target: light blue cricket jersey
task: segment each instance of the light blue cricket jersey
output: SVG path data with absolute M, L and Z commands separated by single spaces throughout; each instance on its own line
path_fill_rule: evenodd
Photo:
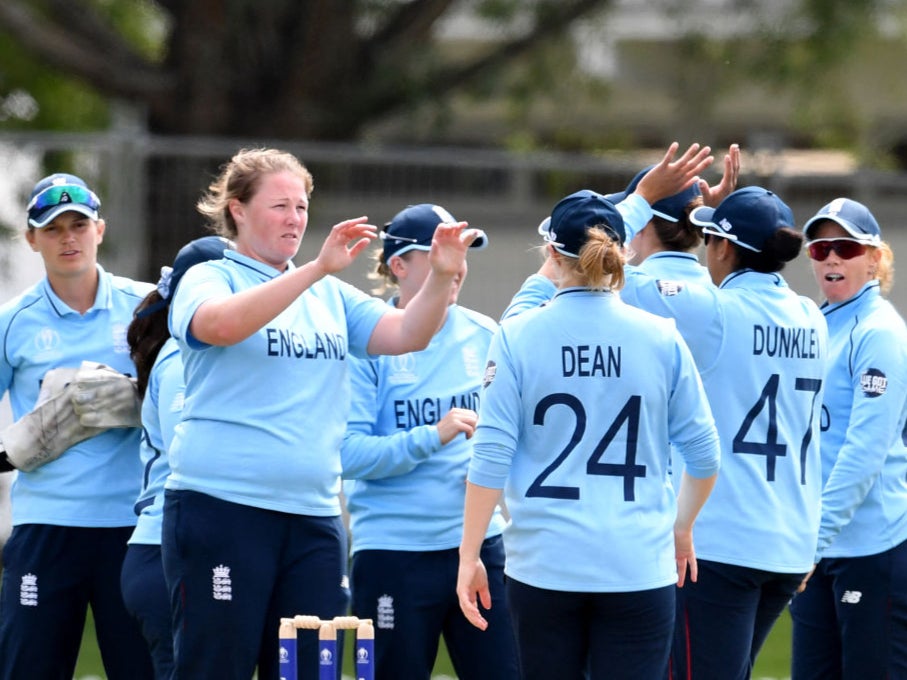
M 684 286 L 690 284 L 710 287 L 714 285 L 706 267 L 702 266 L 695 254 L 684 252 L 659 252 L 651 255 L 637 266 L 626 266 L 626 274 L 628 278 L 641 273 L 656 280 L 656 284 L 663 295 L 668 296 L 675 294 Z M 717 327 L 711 327 L 711 333 L 691 334 L 682 334 L 695 359 L 707 354 L 720 339 Z M 629 304 L 646 309 L 653 313 L 671 318 L 671 314 L 664 308 L 650 308 L 640 302 L 637 295 L 637 286 L 631 281 L 620 293 L 622 299 Z
M 779 274 L 763 274 L 745 269 L 731 274 L 718 286 L 688 283 L 668 288 L 637 269 L 628 270 L 627 285 L 639 307 L 657 314 L 675 318 L 699 368 L 721 438 L 722 463 L 718 481 L 695 526 L 695 543 L 698 558 L 781 573 L 801 573 L 812 567 L 820 516 L 821 468 L 819 446 L 822 394 L 828 359 L 828 327 L 814 302 L 793 292 Z
M 855 557 L 881 553 L 907 540 L 907 406 L 907 331 L 903 320 L 891 304 L 881 296 L 878 281 L 870 281 L 849 301 L 821 306 L 829 327 L 831 359 L 824 398 L 821 442 L 823 484 L 823 510 L 816 557 Z
M 186 273 L 171 304 L 170 328 L 182 351 L 186 388 L 182 421 L 177 425 L 170 453 L 171 473 L 164 488 L 193 490 L 235 503 L 303 515 L 335 516 L 340 514 L 340 450 L 349 411 L 350 393 L 347 356 L 350 351 L 364 357 L 368 342 L 378 320 L 388 309 L 385 303 L 334 277 L 326 277 L 310 287 L 274 320 L 242 342 L 225 347 L 207 345 L 190 336 L 188 325 L 201 303 L 248 289 L 281 275 L 275 268 L 231 250 L 222 261 L 200 263 Z
M 176 424 L 180 421 L 184 395 L 183 367 L 177 342 L 171 337 L 161 347 L 150 374 L 142 406 L 142 421 L 143 429 L 139 455 L 143 466 L 142 489 L 134 506 L 139 520 L 128 543 L 160 545 L 162 528 L 164 485 L 170 471 L 168 451 L 172 441 Z
M 712 285 L 712 280 L 707 268 L 700 263 L 696 254 L 689 252 L 661 251 L 652 254 L 639 264 L 638 269 L 651 276 L 664 281 L 677 281 L 695 283 L 702 285 Z
M 125 374 L 136 374 L 126 339 L 126 331 L 135 307 L 154 286 L 111 275 L 98 266 L 99 284 L 94 305 L 83 315 L 66 305 L 53 291 L 46 277 L 0 308 L 0 333 L 3 345 L 0 360 L 0 395 L 9 390 L 13 419 L 19 419 L 34 407 L 38 398 L 41 381 L 48 370 L 56 368 L 78 368 L 83 360 L 99 362 Z M 31 472 L 18 474 L 11 488 L 13 525 L 32 524 L 89 527 L 131 526 L 136 520 L 132 507 L 140 485 L 141 469 L 138 455 L 139 429 L 110 429 L 70 448 L 59 458 Z
M 636 267 L 642 272 L 656 279 L 661 290 L 667 293 L 690 282 L 705 286 L 713 285 L 711 278 L 706 267 L 701 265 L 697 256 L 691 252 L 661 251 L 650 255 Z M 638 301 L 634 293 L 636 288 L 632 286 L 627 290 L 620 291 L 621 298 L 627 303 L 639 307 Z M 684 338 L 695 357 L 698 352 L 693 350 L 690 341 L 695 342 L 695 338 Z
M 535 587 L 576 592 L 626 592 L 667 586 L 677 580 L 672 526 L 676 515 L 676 497 L 668 476 L 669 441 L 676 443 L 692 476 L 707 477 L 717 472 L 719 461 L 718 437 L 695 365 L 673 322 L 630 307 L 611 293 L 572 288 L 560 291 L 548 305 L 525 312 L 502 323 L 491 344 L 469 481 L 485 487 L 503 488 L 512 520 L 504 532 L 507 575 Z
M 707 268 L 700 264 L 698 257 L 694 253 L 686 252 L 662 251 L 652 254 L 639 264 L 634 266 L 627 265 L 629 270 L 636 269 L 660 281 L 660 287 L 667 289 L 670 285 L 681 285 L 685 283 L 692 283 L 705 286 L 713 284 Z M 629 304 L 635 304 L 634 287 L 621 291 L 621 297 Z
M 488 316 L 451 304 L 444 324 L 425 350 L 398 356 L 374 356 L 367 359 L 351 359 L 352 409 L 342 452 L 344 491 L 351 522 L 352 552 L 368 549 L 423 551 L 456 548 L 461 541 L 467 467 L 472 454 L 472 442 L 461 433 L 442 448 L 436 425 L 453 407 L 478 411 L 486 354 L 497 325 Z M 487 536 L 499 535 L 506 523 L 498 510 L 490 523 Z

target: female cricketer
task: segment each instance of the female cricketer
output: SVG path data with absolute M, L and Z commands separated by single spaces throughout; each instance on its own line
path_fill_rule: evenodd
M 8 391 L 14 418 L 21 423 L 42 398 L 42 384 L 52 371 L 69 370 L 75 381 L 83 361 L 96 362 L 115 380 L 124 381 L 126 406 L 134 415 L 113 428 L 104 427 L 85 432 L 73 446 L 58 446 L 51 440 L 62 433 L 58 423 L 41 418 L 38 446 L 23 447 L 31 456 L 36 449 L 56 455 L 37 461 L 11 455 L 16 440 L 3 432 L 7 458 L 20 470 L 11 488 L 13 531 L 3 553 L 2 591 L 0 595 L 0 679 L 73 677 L 88 608 L 92 610 L 105 671 L 112 680 L 152 678 L 151 661 L 138 627 L 125 610 L 119 586 L 119 572 L 136 519 L 132 508 L 140 485 L 138 410 L 134 388 L 124 374 L 135 374 L 125 336 L 135 308 L 152 286 L 109 274 L 96 262 L 106 227 L 97 195 L 77 176 L 58 172 L 39 181 L 33 188 L 27 210 L 26 241 L 42 258 L 47 276 L 0 309 L 0 395 Z
M 792 292 L 778 272 L 802 250 L 802 235 L 792 228 L 793 214 L 775 193 L 753 186 L 732 191 L 716 208 L 703 206 L 692 211 L 690 219 L 702 227 L 706 246 L 706 262 L 714 285 L 681 284 L 671 287 L 637 269 L 628 272 L 628 289 L 633 289 L 634 303 L 657 314 L 673 317 L 690 347 L 702 377 L 721 438 L 722 462 L 717 485 L 696 526 L 701 579 L 678 593 L 677 625 L 670 672 L 673 679 L 748 678 L 757 654 L 775 621 L 812 565 L 812 550 L 818 530 L 821 481 L 818 445 L 822 395 L 828 354 L 826 325 L 815 303 Z
M 130 353 L 136 366 L 138 389 L 142 397 L 142 433 L 140 456 L 143 467 L 142 487 L 134 505 L 138 520 L 129 542 L 121 573 L 121 586 L 126 609 L 139 623 L 151 654 L 156 680 L 169 680 L 173 674 L 173 653 L 170 603 L 165 581 L 161 554 L 164 484 L 170 471 L 168 451 L 181 416 L 184 397 L 183 367 L 177 343 L 170 335 L 167 323 L 170 302 L 181 279 L 191 266 L 205 261 L 222 259 L 224 250 L 231 246 L 228 240 L 218 236 L 207 236 L 193 241 L 181 248 L 171 266 L 164 267 L 156 287 L 140 303 L 127 330 Z
M 162 537 L 164 568 L 173 610 L 175 664 L 178 677 L 197 678 L 251 677 L 257 664 L 260 680 L 279 678 L 277 634 L 281 617 L 306 614 L 326 619 L 345 614 L 349 604 L 346 533 L 340 516 L 341 448 L 349 410 L 348 354 L 399 354 L 425 348 L 444 318 L 452 284 L 477 233 L 462 223 L 439 226 L 434 234 L 425 284 L 405 309 L 395 309 L 331 275 L 351 264 L 378 234 L 364 216 L 334 225 L 315 258 L 298 268 L 293 262 L 307 228 L 312 176 L 293 155 L 274 149 L 242 149 L 226 164 L 198 206 L 219 233 L 235 242 L 236 251 L 227 251 L 223 261 L 201 263 L 186 273 L 171 304 L 170 329 L 180 346 L 186 384 L 183 413 L 170 449 L 171 473 L 166 483 Z M 298 655 L 317 673 L 316 639 L 304 639 Z
M 721 439 L 721 472 L 712 496 L 697 521 L 697 550 L 702 578 L 677 592 L 677 623 L 670 678 L 747 678 L 766 636 L 812 564 L 812 550 L 818 530 L 821 484 L 818 446 L 823 384 L 827 360 L 827 328 L 815 303 L 792 292 L 778 272 L 802 250 L 802 235 L 793 229 L 792 211 L 775 194 L 757 186 L 732 191 L 716 208 L 702 206 L 693 210 L 689 218 L 703 229 L 710 282 L 704 285 L 692 279 L 667 281 L 654 277 L 642 267 L 627 267 L 623 298 L 659 316 L 674 318 L 698 366 Z M 511 306 L 515 313 L 541 301 L 546 293 L 542 275 L 529 278 Z M 639 222 L 627 220 L 628 236 Z M 682 471 L 683 460 L 674 462 Z
M 616 293 L 623 281 L 624 220 L 613 205 L 595 192 L 577 192 L 557 203 L 547 224 L 545 237 L 558 291 L 550 303 L 502 322 L 489 351 L 473 457 L 469 468 L 457 590 L 464 615 L 479 629 L 489 625 L 480 607 L 490 607 L 487 572 L 479 551 L 502 488 L 512 519 L 505 533 L 507 600 L 516 634 L 523 678 L 658 678 L 666 674 L 674 624 L 676 584 L 697 576 L 692 526 L 713 485 L 719 462 L 718 435 L 691 355 L 671 322 L 623 304 Z M 677 496 L 668 479 L 669 442 L 674 442 L 687 465 Z
M 793 621 L 793 680 L 907 677 L 907 411 L 907 329 L 901 316 L 883 296 L 893 284 L 893 254 L 882 238 L 879 224 L 866 206 L 849 198 L 837 198 L 818 211 L 803 227 L 816 280 L 826 300 L 821 307 L 830 335 L 830 361 L 822 409 L 821 455 L 822 465 L 822 511 L 814 569 L 802 592 L 793 599 L 790 609 Z
M 495 607 L 488 613 L 491 623 L 485 634 L 472 626 L 461 616 L 455 590 L 467 466 L 472 453 L 471 438 L 475 430 L 485 355 L 497 325 L 492 319 L 456 304 L 467 273 L 466 261 L 451 286 L 446 317 L 427 349 L 396 357 L 381 356 L 351 360 L 353 405 L 342 451 L 344 490 L 350 517 L 352 562 L 351 577 L 353 612 L 376 621 L 376 679 L 430 678 L 442 635 L 458 678 L 502 680 L 518 678 L 515 642 L 504 602 L 504 551 L 501 536 L 505 520 L 496 509 L 480 551 L 488 570 Z M 437 225 L 457 221 L 439 205 L 419 204 L 404 208 L 386 225 L 375 275 L 385 285 L 397 288 L 389 304 L 404 309 L 422 285 L 429 271 L 428 252 Z M 473 241 L 473 248 L 487 246 L 487 236 Z

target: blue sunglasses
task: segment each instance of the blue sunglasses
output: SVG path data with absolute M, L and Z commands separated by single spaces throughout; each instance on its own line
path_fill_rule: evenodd
M 40 217 L 48 210 L 63 204 L 78 204 L 86 206 L 96 212 L 100 207 L 100 201 L 94 192 L 82 186 L 68 184 L 70 185 L 56 185 L 48 187 L 32 198 L 27 207 L 29 222 L 39 223 Z

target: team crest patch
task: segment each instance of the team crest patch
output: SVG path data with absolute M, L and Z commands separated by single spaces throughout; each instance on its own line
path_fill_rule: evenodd
M 678 294 L 683 290 L 684 286 L 683 282 L 679 281 L 657 280 L 656 283 L 658 287 L 659 291 L 662 296 L 674 296 Z
M 489 360 L 486 367 L 483 379 L 483 388 L 487 388 L 493 381 L 495 377 L 496 373 L 496 362 Z
M 477 377 L 481 372 L 481 358 L 473 347 L 466 346 L 462 348 L 462 353 L 464 368 L 468 376 L 473 377 Z
M 129 347 L 127 337 L 128 326 L 124 324 L 113 324 L 111 330 L 114 349 L 115 353 L 124 353 L 128 354 L 130 350 Z
M 887 378 L 883 372 L 878 369 L 870 368 L 863 373 L 860 378 L 860 384 L 864 395 L 870 398 L 874 398 L 883 395 L 887 388 Z
M 392 596 L 385 594 L 378 597 L 377 610 L 376 627 L 382 629 L 393 630 L 395 623 L 394 601 Z

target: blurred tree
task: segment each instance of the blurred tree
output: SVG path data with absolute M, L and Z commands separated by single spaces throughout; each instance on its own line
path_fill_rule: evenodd
M 95 126 L 104 116 L 103 98 L 121 99 L 144 106 L 150 131 L 161 133 L 260 136 L 336 140 L 352 140 L 369 121 L 445 95 L 538 47 L 546 38 L 561 35 L 574 20 L 607 4 L 607 0 L 481 0 L 474 3 L 476 13 L 500 31 L 501 39 L 478 53 L 447 55 L 432 37 L 437 24 L 464 4 L 455 0 L 4 0 L 0 5 L 0 28 L 8 37 L 0 51 L 0 93 L 23 88 L 39 102 L 37 114 L 27 119 L 27 126 Z M 40 105 L 45 97 L 62 98 L 68 105 L 53 107 Z M 512 30 L 516 19 L 521 30 Z
M 250 139 L 357 140 L 366 125 L 428 102 L 437 105 L 454 92 L 488 80 L 508 64 L 565 34 L 572 21 L 608 4 L 606 0 L 217 0 L 0 0 L 0 128 L 73 131 L 105 129 L 115 110 L 139 111 L 140 121 L 152 134 L 211 135 Z M 152 157 L 142 170 L 148 191 L 144 219 L 153 229 L 134 227 L 145 243 L 131 243 L 147 256 L 146 271 L 137 273 L 153 279 L 160 263 L 169 261 L 179 245 L 203 231 L 193 205 L 221 159 Z M 492 37 L 452 49 L 435 38 L 440 23 L 462 16 L 465 9 Z M 56 169 L 67 165 L 65 158 L 45 158 Z M 121 216 L 141 223 L 142 215 Z
M 877 117 L 871 107 L 880 97 L 855 95 L 853 87 L 878 81 L 846 71 L 858 46 L 877 42 L 880 9 L 889 30 L 900 0 L 637 0 L 640 11 L 667 12 L 675 32 L 639 42 L 638 61 L 654 74 L 650 84 L 633 77 L 635 89 L 622 89 L 584 68 L 582 51 L 601 49 L 612 5 L 632 12 L 632 2 L 603 0 L 0 0 L 0 129 L 91 130 L 105 129 L 122 101 L 152 133 L 218 135 L 242 139 L 355 140 L 496 145 L 521 151 L 542 148 L 583 151 L 644 145 L 659 146 L 674 138 L 750 142 L 746 125 L 727 104 L 746 107 L 751 122 L 765 101 L 784 100 L 771 140 L 869 148 L 871 153 L 904 143 L 901 107 L 890 115 L 890 130 L 870 136 Z M 177 163 L 175 157 L 155 158 L 139 170 L 148 187 L 145 220 L 156 227 L 146 231 L 147 277 L 201 228 L 192 206 L 215 168 L 210 157 Z M 446 24 L 473 17 L 474 35 L 439 41 Z M 624 101 L 647 109 L 645 117 L 629 115 L 623 125 L 615 124 L 612 105 Z M 730 33 L 716 33 L 710 17 L 739 20 Z M 61 158 L 47 158 L 48 164 L 61 168 Z M 902 80 L 896 66 L 887 77 Z

